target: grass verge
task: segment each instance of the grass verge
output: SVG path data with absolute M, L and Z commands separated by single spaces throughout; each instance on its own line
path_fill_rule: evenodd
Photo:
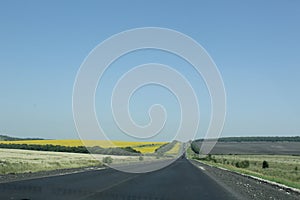
M 64 153 L 58 152 L 46 152 L 25 150 L 7 149 L 0 149 L 0 174 L 6 174 L 29 173 L 34 172 L 55 170 L 60 169 L 75 168 L 95 166 L 100 166 L 103 164 L 94 158 L 87 154 Z
M 192 156 L 190 154 L 189 158 L 195 159 L 203 163 L 211 166 L 220 167 L 227 169 L 231 171 L 238 172 L 244 174 L 253 176 L 285 185 L 293 188 L 300 189 L 300 156 L 274 155 L 212 155 L 204 157 Z M 264 160 L 268 163 L 268 168 L 262 168 Z

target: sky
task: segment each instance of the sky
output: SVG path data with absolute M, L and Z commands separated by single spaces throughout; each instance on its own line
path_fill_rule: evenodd
M 19 137 L 68 138 L 78 138 L 72 114 L 72 95 L 75 78 L 82 63 L 91 50 L 110 36 L 129 29 L 145 27 L 159 27 L 171 29 L 184 33 L 203 46 L 217 65 L 224 82 L 227 98 L 227 108 L 225 124 L 221 136 L 293 136 L 300 135 L 300 45 L 300 2 L 296 0 L 244 1 L 84 1 L 13 1 L 1 1 L 0 8 L 0 133 Z M 203 137 L 209 123 L 210 115 L 210 97 L 203 81 L 183 60 L 169 53 L 155 50 L 142 50 L 125 56 L 117 60 L 105 74 L 98 86 L 96 96 L 96 109 L 99 123 L 103 124 L 104 130 L 111 139 L 131 139 L 119 130 L 113 120 L 110 107 L 111 90 L 120 76 L 136 65 L 152 62 L 168 64 L 181 73 L 190 81 L 197 94 L 201 114 L 197 138 Z M 149 122 L 148 110 L 151 105 L 157 103 L 164 105 L 169 117 L 161 135 L 154 140 L 170 140 L 180 123 L 180 111 L 175 97 L 167 89 L 150 84 L 134 93 L 130 102 L 131 115 L 137 124 L 144 125 Z

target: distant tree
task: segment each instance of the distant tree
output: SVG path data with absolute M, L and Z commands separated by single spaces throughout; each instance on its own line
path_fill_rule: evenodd
M 265 169 L 265 168 L 269 168 L 269 166 L 268 162 L 264 160 L 262 164 L 262 168 Z

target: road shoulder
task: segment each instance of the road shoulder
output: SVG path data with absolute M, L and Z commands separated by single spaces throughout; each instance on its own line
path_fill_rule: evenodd
M 264 199 L 270 199 L 277 200 L 281 199 L 290 200 L 299 199 L 300 197 L 299 193 L 289 190 L 285 190 L 282 188 L 263 181 L 262 180 L 254 179 L 250 177 L 244 176 L 240 174 L 223 169 L 207 165 L 198 161 L 193 160 L 189 160 L 191 163 L 199 168 L 199 170 L 202 170 L 214 179 L 220 183 L 225 185 L 229 190 L 233 190 L 238 195 L 243 197 L 243 199 L 259 200 Z

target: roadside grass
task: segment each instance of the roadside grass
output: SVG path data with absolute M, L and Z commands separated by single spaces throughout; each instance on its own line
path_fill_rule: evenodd
M 192 158 L 209 165 L 213 166 L 220 167 L 233 171 L 257 177 L 278 183 L 295 188 L 300 189 L 300 170 L 299 172 L 300 164 L 300 156 L 276 155 L 211 155 L 209 159 L 206 157 L 198 158 L 195 154 Z M 249 161 L 249 166 L 244 168 L 237 167 L 237 163 L 241 163 L 243 161 Z M 263 161 L 267 161 L 270 167 L 262 169 L 262 166 Z
M 158 159 L 154 156 L 143 156 L 142 160 L 139 156 L 132 156 L 114 155 L 94 154 L 72 153 L 61 152 L 39 151 L 28 150 L 14 149 L 0 149 L 0 175 L 3 174 L 30 173 L 42 171 L 47 171 L 61 169 L 65 169 L 96 166 L 99 167 L 103 166 L 103 167 L 107 164 L 128 164 L 141 161 L 146 162 L 156 160 Z M 111 161 L 110 163 L 103 163 L 103 160 L 107 160 L 108 157 Z
M 16 144 L 39 145 L 59 145 L 69 147 L 76 147 L 84 145 L 87 146 L 99 146 L 103 148 L 118 147 L 130 147 L 141 152 L 143 156 L 129 155 L 111 155 L 94 153 L 96 154 L 78 153 L 57 152 L 51 151 L 41 151 L 18 149 L 0 148 L 0 174 L 30 173 L 32 172 L 47 171 L 61 169 L 75 168 L 97 166 L 104 166 L 108 164 L 129 164 L 135 162 L 145 162 L 157 160 L 157 156 L 154 151 L 166 143 L 167 142 L 135 142 L 115 141 L 109 142 L 111 141 L 89 140 L 84 141 L 78 140 L 23 140 L 21 141 L 0 141 L 0 144 Z M 180 146 L 176 145 L 170 151 L 170 153 L 175 153 Z M 107 160 L 107 156 L 111 158 L 111 162 L 107 163 L 103 163 L 103 160 Z
M 26 173 L 44 171 L 54 170 L 59 169 L 74 168 L 94 166 L 101 166 L 102 164 L 101 162 L 87 154 L 64 153 L 56 152 L 45 152 L 25 150 L 7 149 L 0 149 L 0 174 L 22 173 Z

